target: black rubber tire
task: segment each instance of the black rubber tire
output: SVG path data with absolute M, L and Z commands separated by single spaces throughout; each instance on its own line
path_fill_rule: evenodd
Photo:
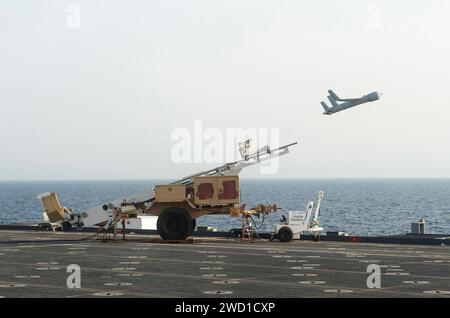
M 184 240 L 192 234 L 193 228 L 193 221 L 191 217 L 184 209 L 173 207 L 174 208 L 169 208 L 163 211 L 158 218 L 157 223 L 157 228 L 158 232 L 162 239 L 167 240 Z
M 194 232 L 196 228 L 196 219 L 192 219 L 193 224 L 192 228 L 192 232 Z
M 70 222 L 66 221 L 64 221 L 61 226 L 62 226 L 62 230 L 64 231 L 68 231 L 72 228 L 72 224 Z
M 287 242 L 291 241 L 293 237 L 293 233 L 291 229 L 289 227 L 285 226 L 278 231 L 278 239 L 282 242 Z

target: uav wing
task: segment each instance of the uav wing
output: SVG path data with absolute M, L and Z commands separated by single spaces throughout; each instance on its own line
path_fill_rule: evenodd
M 339 98 L 337 94 L 332 90 L 328 90 L 329 93 L 333 100 L 334 99 L 336 101 L 351 102 L 355 102 L 360 100 L 360 98 L 352 99 L 343 99 Z

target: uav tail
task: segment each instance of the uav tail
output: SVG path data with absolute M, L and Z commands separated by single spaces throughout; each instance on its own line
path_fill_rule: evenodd
M 338 101 L 342 101 L 333 90 L 328 90 L 329 94 L 331 95 L 334 100 Z
M 327 96 L 330 102 L 333 107 L 338 106 L 338 104 L 335 99 L 331 96 Z
M 323 107 L 325 111 L 325 113 L 327 113 L 331 110 L 330 109 L 325 102 L 321 102 L 321 104 Z

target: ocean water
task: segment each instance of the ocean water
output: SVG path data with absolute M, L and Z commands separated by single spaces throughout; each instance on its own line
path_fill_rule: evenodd
M 242 179 L 241 184 L 242 201 L 251 206 L 258 204 L 276 204 L 282 208 L 279 212 L 270 215 L 262 225 L 261 230 L 268 231 L 271 225 L 279 220 L 282 214 L 292 210 L 304 210 L 309 199 L 316 201 L 318 190 L 326 192 L 322 203 L 320 223 L 328 231 L 344 231 L 357 235 L 381 235 L 404 234 L 410 231 L 410 223 L 424 217 L 427 221 L 427 233 L 450 234 L 450 179 L 390 180 L 248 180 Z M 167 183 L 167 180 L 148 180 L 144 181 L 66 181 L 0 182 L 0 223 L 7 224 L 41 220 L 41 207 L 36 195 L 46 192 L 57 192 L 61 202 L 65 206 L 81 210 L 106 203 L 135 192 L 146 190 L 151 191 L 154 185 Z M 220 230 L 226 231 L 240 226 L 240 219 L 234 218 L 224 215 L 213 215 L 199 218 L 196 224 L 216 227 Z M 261 220 L 256 219 L 259 227 Z

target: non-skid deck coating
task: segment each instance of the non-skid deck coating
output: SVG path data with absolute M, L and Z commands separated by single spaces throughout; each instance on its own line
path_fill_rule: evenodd
M 225 298 L 248 297 L 450 297 L 450 246 L 393 245 L 329 242 L 296 241 L 289 243 L 262 241 L 251 243 L 242 243 L 235 239 L 195 239 L 193 244 L 163 244 L 138 242 L 136 236 L 129 236 L 130 240 L 106 243 L 94 240 L 78 241 L 62 241 L 79 239 L 90 235 L 85 233 L 59 233 L 1 230 L 0 235 L 0 297 L 218 297 Z M 81 289 L 69 289 L 66 284 L 68 274 L 65 269 L 70 263 L 81 266 Z M 369 275 L 366 271 L 369 264 L 381 265 L 381 289 L 367 289 L 366 280 Z

